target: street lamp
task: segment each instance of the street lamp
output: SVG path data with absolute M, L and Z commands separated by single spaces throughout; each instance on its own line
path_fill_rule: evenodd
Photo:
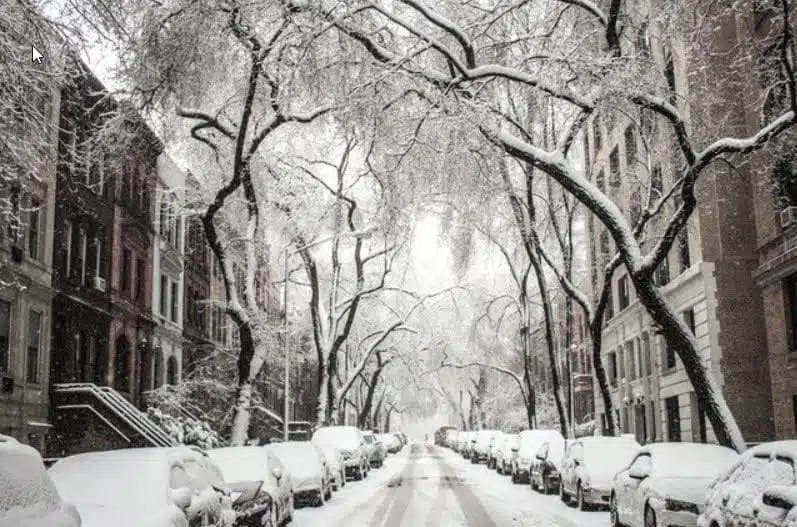
M 571 434 L 574 439 L 575 437 L 575 405 L 574 400 L 575 376 L 572 370 L 572 355 L 578 351 L 578 347 L 574 342 L 570 347 L 570 353 L 567 357 L 567 365 L 569 376 L 569 396 L 570 416 Z
M 375 228 L 365 230 L 333 235 L 315 241 L 290 251 L 291 245 L 286 245 L 280 253 L 284 256 L 284 283 L 283 298 L 284 320 L 284 329 L 285 335 L 283 340 L 285 356 L 284 373 L 284 441 L 290 441 L 289 424 L 289 414 L 290 406 L 289 402 L 290 390 L 290 353 L 289 336 L 288 313 L 288 292 L 289 282 L 288 265 L 290 257 L 305 250 L 334 239 L 349 238 L 368 238 L 375 232 Z

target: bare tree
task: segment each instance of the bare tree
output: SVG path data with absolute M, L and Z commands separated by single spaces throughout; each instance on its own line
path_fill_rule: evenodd
M 632 3 L 615 0 L 607 12 L 593 2 L 554 1 L 549 10 L 540 10 L 537 3 L 498 1 L 489 10 L 441 3 L 434 9 L 414 0 L 403 0 L 395 4 L 353 2 L 333 8 L 321 5 L 319 14 L 361 45 L 371 58 L 391 68 L 406 72 L 408 81 L 414 81 L 423 98 L 435 104 L 458 104 L 474 115 L 473 125 L 490 141 L 520 161 L 552 178 L 586 207 L 610 233 L 640 301 L 683 362 L 688 377 L 720 443 L 740 450 L 745 447 L 743 437 L 712 372 L 701 360 L 696 339 L 659 290 L 652 277 L 698 204 L 694 188 L 701 175 L 714 165 L 762 149 L 797 123 L 797 90 L 795 86 L 789 1 L 782 0 L 779 21 L 780 79 L 788 101 L 784 110 L 747 135 L 733 128 L 710 131 L 715 122 L 695 122 L 686 118 L 687 105 L 674 102 L 683 95 L 667 87 L 665 75 L 654 64 L 622 39 L 629 24 L 635 34 Z M 679 160 L 679 204 L 655 243 L 644 244 L 617 204 L 595 184 L 584 177 L 572 154 L 573 142 L 593 115 L 611 113 L 616 107 L 651 111 L 667 128 Z M 664 37 L 685 41 L 697 68 L 708 58 L 699 47 L 719 37 L 719 27 L 736 23 L 738 6 L 696 5 L 692 2 L 672 2 L 650 8 L 649 16 Z M 510 117 L 493 99 L 493 86 L 510 85 L 552 100 L 569 119 L 568 131 L 551 147 L 536 139 L 527 126 Z M 515 50 L 514 43 L 531 40 L 545 51 L 531 59 Z M 741 45 L 737 54 L 727 58 L 749 69 L 752 50 Z M 577 17 L 580 34 L 558 24 L 561 18 Z M 738 85 L 734 68 L 728 68 L 728 83 Z M 582 38 L 584 26 L 590 28 L 589 38 Z M 369 30 L 380 26 L 378 38 Z M 695 93 L 700 97 L 710 97 L 710 93 Z

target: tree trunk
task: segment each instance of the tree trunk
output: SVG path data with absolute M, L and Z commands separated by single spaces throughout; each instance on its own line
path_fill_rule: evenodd
M 621 433 L 616 419 L 609 386 L 601 355 L 602 351 L 602 321 L 604 310 L 601 310 L 599 316 L 591 323 L 589 327 L 592 351 L 592 360 L 595 373 L 604 407 L 607 427 L 611 435 L 617 436 Z
M 319 377 L 320 381 L 316 413 L 316 424 L 318 427 L 330 425 L 328 418 L 329 412 L 328 390 L 329 376 L 325 361 L 323 361 L 318 365 L 319 369 Z
M 633 273 L 632 278 L 638 297 L 653 320 L 659 327 L 669 346 L 673 348 L 681 359 L 690 382 L 696 394 L 699 403 L 711 425 L 719 444 L 743 452 L 746 447 L 742 434 L 728 406 L 725 398 L 710 368 L 700 355 L 698 344 L 693 334 L 664 298 L 650 276 L 642 273 Z
M 391 429 L 391 421 L 392 415 L 394 411 L 394 406 L 389 406 L 386 412 L 383 431 L 386 433 L 389 433 Z

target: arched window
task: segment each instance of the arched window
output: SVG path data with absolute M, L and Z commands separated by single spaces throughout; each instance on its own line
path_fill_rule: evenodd
M 117 390 L 124 392 L 130 391 L 130 375 L 131 371 L 130 364 L 131 359 L 130 342 L 125 335 L 121 335 L 117 338 L 116 345 L 116 349 L 114 365 L 114 385 Z
M 163 353 L 160 348 L 156 348 L 153 352 L 152 386 L 152 389 L 156 389 L 160 387 L 163 383 Z
M 175 358 L 172 354 L 169 358 L 167 362 L 167 383 L 171 385 L 177 384 L 178 380 L 178 365 L 176 357 Z

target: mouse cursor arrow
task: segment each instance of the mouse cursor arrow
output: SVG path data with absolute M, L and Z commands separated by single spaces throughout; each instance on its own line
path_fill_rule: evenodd
M 33 63 L 42 64 L 44 56 L 38 51 L 36 47 L 32 45 L 31 47 L 32 53 L 32 61 Z

